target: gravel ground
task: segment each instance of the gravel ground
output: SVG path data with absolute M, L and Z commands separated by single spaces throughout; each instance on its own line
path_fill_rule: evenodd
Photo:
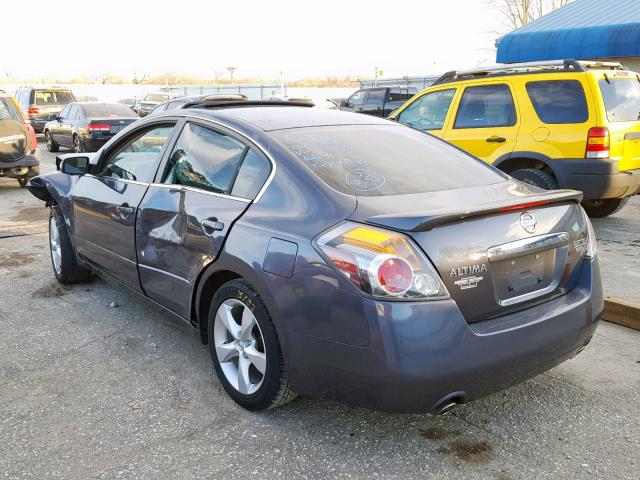
M 186 326 L 127 291 L 97 279 L 88 284 L 69 287 L 58 286 L 51 273 L 46 232 L 47 211 L 14 181 L 0 178 L 0 230 L 25 234 L 0 239 L 0 442 L 0 478 L 130 479 L 135 478 L 346 478 L 583 479 L 640 479 L 640 333 L 604 322 L 584 353 L 547 373 L 491 397 L 466 405 L 443 418 L 424 415 L 394 415 L 301 398 L 279 410 L 263 414 L 247 413 L 229 400 L 215 377 L 208 353 Z M 639 301 L 640 197 L 618 214 L 596 222 L 606 293 Z M 53 169 L 53 155 L 44 154 L 43 171 Z

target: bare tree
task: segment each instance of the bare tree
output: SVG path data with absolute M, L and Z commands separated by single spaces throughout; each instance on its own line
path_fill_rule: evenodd
M 570 3 L 573 0 L 493 0 L 492 5 L 500 9 L 504 15 L 510 27 L 514 29 L 517 29 L 546 14 Z

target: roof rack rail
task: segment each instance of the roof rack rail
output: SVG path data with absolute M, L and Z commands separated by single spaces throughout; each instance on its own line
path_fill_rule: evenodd
M 313 103 L 286 101 L 266 101 L 260 100 L 256 101 L 246 100 L 231 100 L 210 99 L 206 100 L 202 100 L 187 103 L 181 108 L 185 109 L 190 108 L 223 108 L 232 107 L 255 106 L 294 106 L 313 107 Z
M 477 77 L 513 75 L 527 73 L 542 73 L 552 71 L 574 71 L 583 72 L 591 68 L 608 68 L 612 70 L 623 69 L 622 63 L 614 62 L 592 61 L 569 59 L 555 60 L 529 62 L 497 65 L 457 71 L 455 70 L 447 72 L 437 79 L 432 85 L 434 85 Z

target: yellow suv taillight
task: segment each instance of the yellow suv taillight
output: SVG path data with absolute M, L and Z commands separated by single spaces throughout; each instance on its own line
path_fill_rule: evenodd
M 609 158 L 610 152 L 610 137 L 608 128 L 604 127 L 593 127 L 588 131 L 587 145 L 585 157 L 586 158 L 604 159 Z

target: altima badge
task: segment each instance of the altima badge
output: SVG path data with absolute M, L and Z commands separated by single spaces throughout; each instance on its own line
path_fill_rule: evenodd
M 531 213 L 525 212 L 520 215 L 520 223 L 524 230 L 528 233 L 532 233 L 536 232 L 537 222 L 535 218 Z

